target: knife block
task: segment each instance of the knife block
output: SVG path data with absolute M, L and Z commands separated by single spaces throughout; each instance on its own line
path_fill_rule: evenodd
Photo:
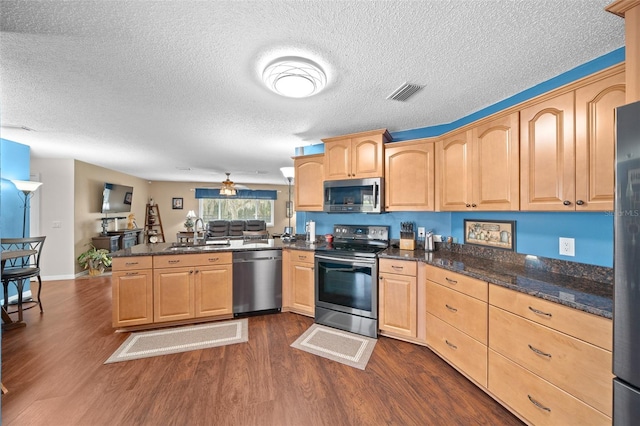
M 400 243 L 399 248 L 402 250 L 415 250 L 415 233 L 411 232 L 401 232 L 400 239 Z

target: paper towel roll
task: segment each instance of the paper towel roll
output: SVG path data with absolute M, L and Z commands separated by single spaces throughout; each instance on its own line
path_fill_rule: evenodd
M 309 221 L 309 242 L 313 243 L 316 239 L 315 232 L 316 232 L 315 227 L 315 221 Z

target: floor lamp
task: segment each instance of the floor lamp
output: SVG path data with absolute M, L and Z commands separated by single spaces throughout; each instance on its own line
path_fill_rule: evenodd
M 29 181 L 15 180 L 11 180 L 18 190 L 22 191 L 24 195 L 23 214 L 22 237 L 25 238 L 26 236 L 26 221 L 27 213 L 29 205 L 29 200 L 33 194 L 42 184 L 41 182 Z
M 280 170 L 288 182 L 288 200 L 286 206 L 286 215 L 288 219 L 288 226 L 285 230 L 285 232 L 281 238 L 282 240 L 287 241 L 295 241 L 295 234 L 291 226 L 291 218 L 293 215 L 293 203 L 291 199 L 292 197 L 292 181 L 294 177 L 295 173 L 295 167 L 282 167 Z

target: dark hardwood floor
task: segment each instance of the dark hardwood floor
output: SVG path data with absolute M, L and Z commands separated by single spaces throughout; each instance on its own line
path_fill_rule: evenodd
M 44 315 L 35 308 L 25 312 L 27 327 L 2 332 L 2 382 L 10 391 L 2 397 L 2 425 L 326 425 L 520 425 L 520 421 L 426 348 L 383 337 L 379 339 L 366 370 L 362 371 L 291 348 L 290 344 L 312 324 L 313 319 L 289 313 L 249 317 L 249 343 L 105 365 L 105 361 L 127 337 L 129 333 L 114 333 L 111 324 L 111 299 L 110 276 L 45 282 L 42 290 Z

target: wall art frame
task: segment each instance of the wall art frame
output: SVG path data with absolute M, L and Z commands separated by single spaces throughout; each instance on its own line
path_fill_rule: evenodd
M 183 209 L 183 198 L 172 198 L 172 209 Z
M 472 245 L 515 251 L 516 245 L 516 221 L 484 220 L 464 219 L 464 243 Z

